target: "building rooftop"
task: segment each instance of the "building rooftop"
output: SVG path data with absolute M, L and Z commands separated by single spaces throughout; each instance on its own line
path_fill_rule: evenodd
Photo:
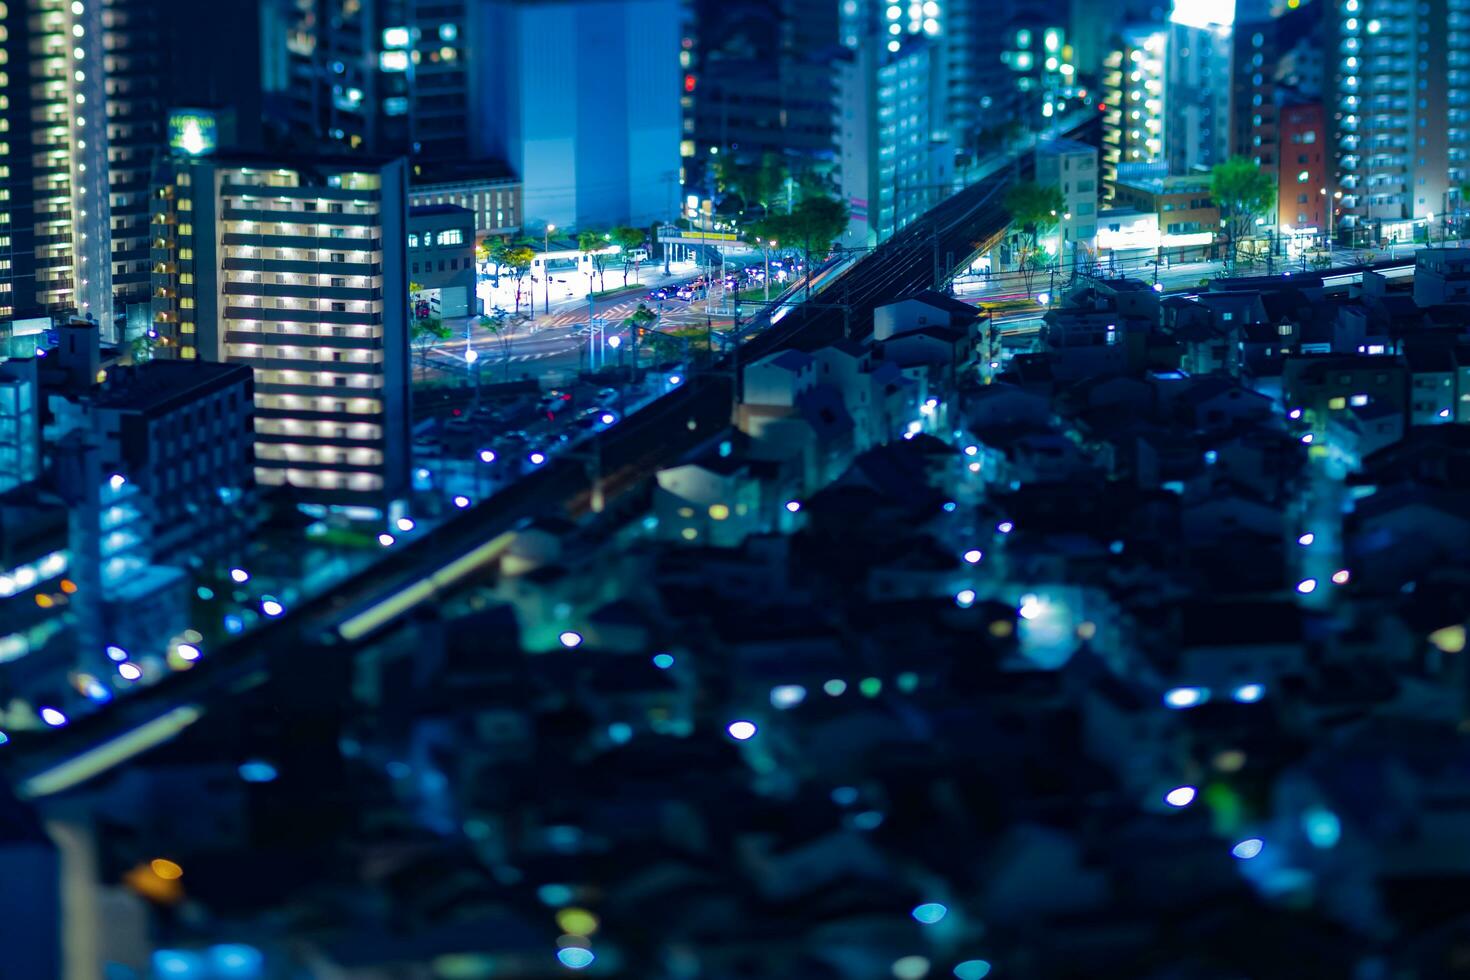
M 496 160 L 481 160 L 477 161 L 420 163 L 412 166 L 410 176 L 411 190 L 421 190 L 427 185 L 486 181 L 516 183 L 520 180 L 506 163 Z
M 201 361 L 153 360 L 140 365 L 114 368 L 105 384 L 95 393 L 94 402 L 98 407 L 145 414 L 164 414 L 211 392 L 236 385 L 249 385 L 253 379 L 252 368 L 242 364 Z
M 1056 155 L 1067 153 L 1078 153 L 1097 154 L 1097 148 L 1082 142 L 1063 137 L 1054 137 L 1040 142 L 1037 147 L 1037 153 L 1041 154 Z
M 458 205 L 448 204 L 434 204 L 430 205 L 411 206 L 409 210 L 409 218 L 420 218 L 440 216 L 461 215 L 473 221 L 474 211 Z

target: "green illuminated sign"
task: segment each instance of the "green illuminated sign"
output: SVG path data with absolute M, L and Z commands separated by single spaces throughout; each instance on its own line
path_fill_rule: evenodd
M 211 112 L 200 110 L 176 110 L 168 116 L 169 148 L 193 156 L 205 155 L 214 152 L 218 144 L 218 128 L 216 116 Z

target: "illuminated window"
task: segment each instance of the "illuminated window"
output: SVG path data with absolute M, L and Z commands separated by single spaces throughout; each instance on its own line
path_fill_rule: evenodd
M 1345 397 L 1339 396 L 1329 399 L 1328 407 L 1332 410 L 1341 410 L 1345 408 L 1347 403 Z

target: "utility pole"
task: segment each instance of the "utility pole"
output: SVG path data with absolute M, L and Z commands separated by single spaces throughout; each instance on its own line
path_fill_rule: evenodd
M 544 284 L 544 313 L 549 315 L 549 289 L 550 281 L 549 258 L 549 234 L 556 229 L 554 224 L 548 224 L 544 231 L 544 247 L 542 257 L 542 269 Z M 534 311 L 534 298 L 531 305 Z

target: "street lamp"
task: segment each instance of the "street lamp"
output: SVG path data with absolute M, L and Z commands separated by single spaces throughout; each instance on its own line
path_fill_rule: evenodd
M 467 342 L 466 349 L 464 357 L 467 365 L 472 369 L 474 386 L 473 409 L 478 409 L 480 398 L 480 372 L 479 353 Z
M 769 243 L 762 241 L 762 245 L 764 257 L 764 279 L 765 301 L 769 303 L 770 297 L 770 249 L 777 246 L 777 241 L 773 239 Z
M 549 285 L 550 281 L 549 262 L 549 236 L 557 227 L 553 224 L 547 224 L 544 230 L 544 244 L 542 260 L 545 298 L 544 312 L 549 315 Z

